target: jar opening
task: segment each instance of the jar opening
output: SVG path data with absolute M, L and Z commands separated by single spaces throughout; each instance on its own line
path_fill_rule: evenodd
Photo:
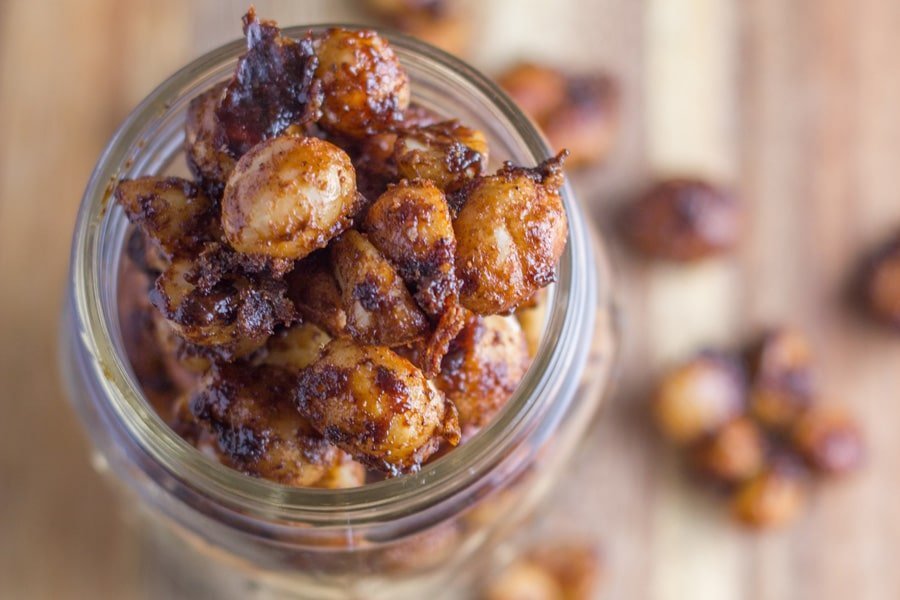
M 158 173 L 172 166 L 173 157 L 181 159 L 181 120 L 177 117 L 192 97 L 231 72 L 238 56 L 245 50 L 242 39 L 219 48 L 190 63 L 155 89 L 129 116 L 104 151 L 85 191 L 77 222 L 72 254 L 72 301 L 78 332 L 110 415 L 166 476 L 182 483 L 206 500 L 246 515 L 310 525 L 359 525 L 421 512 L 455 496 L 473 494 L 516 474 L 552 433 L 571 399 L 589 352 L 595 311 L 582 308 L 596 306 L 596 269 L 590 235 L 568 182 L 561 193 L 569 221 L 568 243 L 558 269 L 558 280 L 551 291 L 543 338 L 532 365 L 507 405 L 486 427 L 465 444 L 437 460 L 423 465 L 419 472 L 355 488 L 340 490 L 293 488 L 250 477 L 207 458 L 180 437 L 152 410 L 131 370 L 121 342 L 117 306 L 118 274 L 127 223 L 119 208 L 110 206 L 111 187 L 119 178 Z M 551 155 L 548 147 L 531 122 L 493 82 L 460 60 L 413 38 L 389 32 L 386 36 L 412 78 L 413 96 L 425 101 L 457 92 L 461 107 L 482 113 L 481 119 L 490 125 L 489 138 L 499 138 L 518 154 L 512 160 L 536 163 Z M 294 37 L 343 25 L 284 28 L 285 34 Z

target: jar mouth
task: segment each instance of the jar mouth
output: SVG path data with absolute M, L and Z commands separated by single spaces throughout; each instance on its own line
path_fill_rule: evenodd
M 594 309 L 597 299 L 595 253 L 589 232 L 568 181 L 561 192 L 569 224 L 568 242 L 558 268 L 558 280 L 549 293 L 548 315 L 539 349 L 525 377 L 500 413 L 469 441 L 414 473 L 354 488 L 339 490 L 289 487 L 245 475 L 208 458 L 175 433 L 151 407 L 134 376 L 118 335 L 117 293 L 118 275 L 110 275 L 109 261 L 103 262 L 111 243 L 117 246 L 120 257 L 125 220 L 119 209 L 111 205 L 111 192 L 118 178 L 141 174 L 140 158 L 146 131 L 166 116 L 173 100 L 189 91 L 190 83 L 235 59 L 245 50 L 241 39 L 215 49 L 187 65 L 158 86 L 127 118 L 104 150 L 86 188 L 78 216 L 72 250 L 71 277 L 72 302 L 79 335 L 111 415 L 146 454 L 168 474 L 211 501 L 250 516 L 309 525 L 357 525 L 389 519 L 421 511 L 486 480 L 515 475 L 501 467 L 509 456 L 536 452 L 553 431 L 579 383 L 570 374 L 580 373 L 588 357 L 594 324 Z M 492 117 L 505 124 L 536 163 L 549 156 L 551 150 L 533 124 L 495 83 L 461 60 L 414 38 L 391 32 L 383 32 L 408 70 L 423 69 L 439 72 L 447 84 L 479 95 Z M 330 24 L 284 28 L 285 35 L 297 37 L 335 27 L 358 29 L 362 27 Z M 111 277 L 115 285 L 104 285 L 104 278 Z

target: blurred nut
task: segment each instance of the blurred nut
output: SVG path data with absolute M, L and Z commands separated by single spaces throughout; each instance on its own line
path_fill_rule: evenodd
M 606 75 L 572 77 L 568 82 L 565 102 L 540 122 L 552 148 L 567 149 L 570 153 L 568 166 L 575 167 L 603 161 L 611 151 L 617 129 L 619 93 L 615 81 Z
M 896 328 L 900 328 L 900 234 L 877 251 L 868 261 L 864 270 L 862 285 L 862 292 L 864 301 L 871 314 L 877 319 L 886 324 Z
M 741 485 L 734 493 L 731 500 L 731 512 L 737 520 L 747 525 L 758 528 L 767 528 L 785 525 L 796 517 L 806 502 L 807 491 L 804 471 L 786 457 L 779 457 L 770 467 Z
M 540 123 L 565 101 L 567 90 L 567 78 L 561 71 L 545 66 L 529 63 L 521 63 L 506 71 L 497 78 L 500 85 L 527 115 L 531 116 L 536 122 Z
M 722 355 L 703 354 L 670 372 L 664 377 L 656 391 L 653 408 L 657 424 L 665 435 L 675 442 L 681 444 L 690 444 L 715 431 L 733 419 L 741 415 L 745 407 L 746 386 L 744 374 L 738 364 L 730 358 Z
M 654 185 L 630 207 L 625 220 L 625 234 L 636 250 L 650 257 L 686 262 L 705 258 L 726 252 L 735 246 L 740 235 L 741 219 L 739 204 L 731 194 L 707 182 L 698 179 L 680 178 L 664 180 Z
M 483 596 L 488 600 L 587 600 L 593 596 L 599 582 L 601 557 L 598 548 L 592 544 L 571 542 L 544 544 L 530 551 L 509 566 L 491 582 Z
M 784 429 L 790 427 L 802 413 L 809 407 L 813 400 L 812 354 L 808 342 L 801 332 L 790 329 L 779 329 L 766 334 L 751 355 L 752 382 L 749 401 L 752 414 L 764 425 L 776 429 Z
M 857 424 L 845 411 L 834 407 L 814 407 L 805 413 L 798 421 L 792 433 L 791 439 L 797 449 L 812 467 L 827 474 L 843 474 L 859 469 L 864 459 L 864 446 L 862 433 Z
M 738 483 L 753 477 L 765 466 L 765 445 L 762 433 L 754 421 L 743 416 L 727 424 L 693 448 L 691 454 L 692 464 L 702 472 L 728 483 Z
M 567 75 L 558 69 L 529 63 L 520 63 L 498 77 L 498 82 L 527 114 L 535 120 L 544 132 L 553 148 L 570 150 L 568 166 L 578 166 L 601 161 L 608 155 L 617 129 L 619 96 L 617 84 L 612 78 L 604 74 L 586 75 Z
M 472 19 L 460 9 L 459 3 L 452 0 L 366 0 L 365 4 L 369 10 L 388 22 L 393 27 L 453 54 L 462 54 L 469 47 L 472 37 Z

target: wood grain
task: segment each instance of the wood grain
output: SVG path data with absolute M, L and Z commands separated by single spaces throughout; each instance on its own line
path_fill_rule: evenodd
M 468 2 L 478 26 L 470 60 L 490 71 L 523 56 L 612 71 L 621 79 L 625 101 L 621 139 L 607 167 L 576 176 L 579 195 L 609 240 L 618 264 L 624 335 L 618 390 L 600 415 L 534 535 L 586 535 L 602 541 L 608 555 L 603 597 L 629 599 L 890 599 L 900 597 L 900 570 L 894 568 L 900 544 L 900 437 L 895 433 L 900 417 L 900 341 L 867 324 L 843 300 L 844 287 L 859 255 L 899 226 L 900 88 L 900 4 L 893 0 L 673 0 L 521 1 Z M 55 367 L 57 317 L 62 299 L 71 230 L 80 195 L 96 157 L 120 120 L 160 80 L 190 59 L 236 36 L 244 2 L 215 0 L 136 2 L 106 0 L 8 1 L 0 5 L 0 378 L 4 384 L 0 425 L 0 598 L 151 597 L 149 581 L 161 575 L 124 520 L 117 518 L 112 492 L 90 468 L 88 447 L 62 394 Z M 826 395 L 853 407 L 864 423 L 870 446 L 869 468 L 851 481 L 824 486 L 800 521 L 786 531 L 754 535 L 731 525 L 715 500 L 692 485 L 648 424 L 644 410 L 649 381 L 667 365 L 703 345 L 731 344 L 765 324 L 792 322 L 808 331 L 816 345 Z M 610 215 L 653 175 L 686 171 L 704 173 L 733 185 L 747 205 L 748 229 L 740 251 L 728 259 L 685 269 L 654 265 L 634 259 L 618 245 Z M 286 23 L 362 20 L 355 1 L 257 1 L 258 12 Z

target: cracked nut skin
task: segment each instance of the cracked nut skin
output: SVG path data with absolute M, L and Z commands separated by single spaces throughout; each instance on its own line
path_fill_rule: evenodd
M 359 208 L 355 172 L 348 155 L 337 146 L 317 138 L 285 135 L 269 139 L 255 146 L 238 161 L 226 185 L 222 202 L 222 225 L 227 242 L 240 253 L 295 260 L 303 258 L 315 250 L 326 246 L 331 239 L 350 226 L 350 220 Z
M 636 250 L 649 257 L 680 262 L 690 262 L 722 254 L 732 249 L 738 242 L 741 230 L 741 212 L 738 202 L 730 193 L 705 181 L 694 178 L 675 178 L 658 182 L 642 195 L 627 211 L 624 222 L 626 238 Z
M 410 105 L 410 89 L 408 76 L 388 43 L 373 31 L 354 31 L 336 28 L 329 30 L 318 43 L 316 52 L 319 62 L 315 77 L 321 82 L 324 96 L 319 126 L 331 133 L 357 139 L 386 130 L 402 121 L 404 112 Z
M 460 300 L 464 307 L 478 314 L 507 314 L 532 297 L 537 290 L 555 281 L 557 263 L 565 247 L 568 231 L 567 219 L 559 191 L 563 183 L 562 164 L 566 158 L 564 152 L 531 169 L 506 165 L 493 175 L 476 178 L 460 191 L 462 205 L 454 222 L 454 229 L 457 242 L 456 271 L 461 285 Z
M 190 398 L 189 409 L 195 420 L 217 439 L 219 449 L 235 467 L 247 474 L 295 487 L 320 487 L 336 468 L 347 469 L 347 458 L 342 451 L 327 441 L 297 412 L 292 400 L 296 377 L 288 370 L 271 366 L 248 367 L 242 364 L 217 365 L 206 375 L 200 387 Z M 355 481 L 348 481 L 344 473 L 338 478 L 342 484 L 363 485 L 364 471 L 357 468 L 360 477 Z
M 777 430 L 789 429 L 800 416 L 814 401 L 814 381 L 812 369 L 812 352 L 807 339 L 801 332 L 790 328 L 779 328 L 766 333 L 750 354 L 750 361 L 752 377 L 749 401 L 751 414 L 765 426 Z
M 858 470 L 864 462 L 865 450 L 863 435 L 858 425 L 847 412 L 839 408 L 827 406 L 816 406 L 805 412 L 798 420 L 791 434 L 791 441 L 810 466 L 823 473 L 833 475 L 842 475 Z
M 751 478 L 762 470 L 765 465 L 766 455 L 766 446 L 764 436 L 758 425 L 751 418 L 741 417 L 727 423 L 691 448 L 690 457 L 692 465 L 700 472 L 726 483 L 739 483 Z
M 689 445 L 714 432 L 743 413 L 746 406 L 746 381 L 744 373 L 736 361 L 727 356 L 714 354 L 703 354 L 665 374 L 656 390 L 652 406 L 656 423 L 665 436 L 678 444 Z
M 338 338 L 329 343 L 315 363 L 301 372 L 295 395 L 296 404 L 301 414 L 328 440 L 368 466 L 394 475 L 418 470 L 423 462 L 437 450 L 442 440 L 456 446 L 460 433 L 456 409 L 413 364 L 384 347 L 360 345 L 346 338 Z
M 867 259 L 862 271 L 860 296 L 871 317 L 895 330 L 900 332 L 900 233 L 886 243 Z

